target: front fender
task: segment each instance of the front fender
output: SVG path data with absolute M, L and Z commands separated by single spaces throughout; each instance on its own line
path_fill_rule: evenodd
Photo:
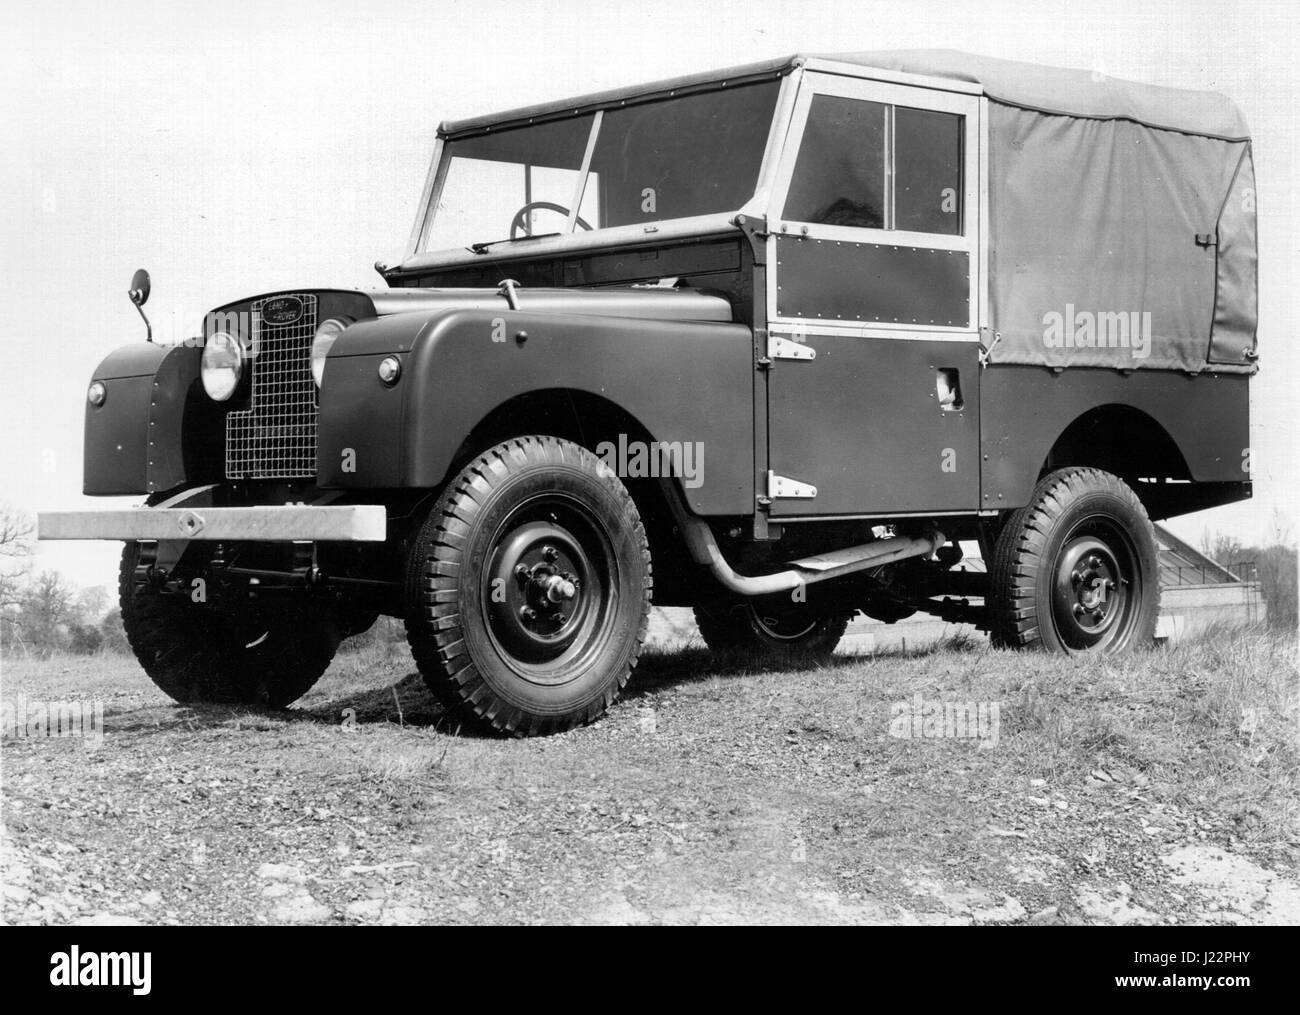
M 167 346 L 141 342 L 116 349 L 99 364 L 91 378 L 103 382 L 108 396 L 100 407 L 86 403 L 84 430 L 83 493 L 87 495 L 143 494 L 169 490 L 183 484 L 217 481 L 221 476 L 224 429 L 222 408 L 204 394 L 199 375 L 201 348 L 188 345 Z
M 329 355 L 323 377 L 318 434 L 318 481 L 322 486 L 352 488 L 435 487 L 444 481 L 457 452 L 477 424 L 508 401 L 531 392 L 559 389 L 589 393 L 620 406 L 658 442 L 696 442 L 699 484 L 679 484 L 690 508 L 700 514 L 745 514 L 754 510 L 753 457 L 752 334 L 746 326 L 732 323 L 671 321 L 469 308 L 428 315 L 401 314 L 351 326 Z M 402 364 L 402 377 L 392 389 L 378 381 L 377 366 L 385 355 L 396 355 Z M 527 420 L 520 420 L 520 433 L 528 432 Z

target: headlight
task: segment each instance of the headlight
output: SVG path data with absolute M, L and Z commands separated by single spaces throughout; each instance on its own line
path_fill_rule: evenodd
M 351 321 L 338 318 L 331 318 L 320 324 L 315 333 L 310 354 L 311 370 L 315 384 L 319 388 L 322 382 L 325 359 L 334 342 Z
M 201 379 L 207 394 L 216 401 L 227 401 L 237 389 L 242 373 L 242 355 L 238 341 L 227 332 L 216 332 L 206 340 L 201 359 Z
M 90 404 L 97 407 L 102 406 L 106 400 L 106 386 L 100 381 L 96 380 L 91 383 L 88 389 L 87 398 Z

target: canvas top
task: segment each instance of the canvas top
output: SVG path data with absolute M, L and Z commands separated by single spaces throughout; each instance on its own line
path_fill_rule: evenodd
M 445 136 L 567 112 L 594 109 L 622 102 L 642 100 L 692 88 L 714 86 L 717 82 L 782 74 L 808 59 L 823 59 L 892 71 L 943 78 L 976 84 L 995 102 L 1048 113 L 1088 119 L 1127 119 L 1155 128 L 1236 141 L 1248 139 L 1249 133 L 1244 117 L 1234 103 L 1221 93 L 1150 85 L 1078 70 L 1056 68 L 947 50 L 886 50 L 857 53 L 798 55 L 599 92 L 441 124 L 440 133 Z
M 830 55 L 823 58 L 875 68 L 954 79 L 979 84 L 986 95 L 997 102 L 1046 113 L 1093 119 L 1129 119 L 1151 127 L 1236 141 L 1249 139 L 1249 129 L 1237 105 L 1221 93 L 1150 85 L 1080 70 L 1049 67 L 946 50 L 897 50 Z

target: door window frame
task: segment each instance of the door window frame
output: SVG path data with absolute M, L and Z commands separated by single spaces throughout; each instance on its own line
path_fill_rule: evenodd
M 769 282 L 766 295 L 768 327 L 775 332 L 800 334 L 856 332 L 881 337 L 979 341 L 979 326 L 984 321 L 985 237 L 983 178 L 985 103 L 978 88 L 953 82 L 953 90 L 837 73 L 829 67 L 805 70 L 794 102 L 789 134 L 774 175 L 767 212 Z M 784 219 L 783 213 L 814 97 L 823 95 L 963 115 L 961 230 L 959 235 L 831 225 Z M 960 250 L 969 256 L 969 319 L 964 325 L 943 326 L 832 320 L 778 315 L 776 295 L 781 278 L 776 239 L 780 236 L 936 250 Z M 892 138 L 886 138 L 886 159 L 892 163 Z

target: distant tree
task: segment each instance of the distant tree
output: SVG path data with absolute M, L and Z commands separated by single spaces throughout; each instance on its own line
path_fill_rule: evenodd
M 68 651 L 78 655 L 91 655 L 99 651 L 103 645 L 103 636 L 98 627 L 87 624 L 74 623 L 69 626 Z
M 28 573 L 33 529 L 33 525 L 29 517 L 6 505 L 0 504 L 0 610 L 17 605 L 21 598 L 21 591 Z
M 28 650 L 45 655 L 66 646 L 68 624 L 76 620 L 73 614 L 75 590 L 62 575 L 55 571 L 49 570 L 40 573 L 28 583 L 22 593 L 15 622 L 20 637 Z
M 1229 567 L 1233 564 L 1248 559 L 1246 555 L 1247 548 L 1235 537 L 1212 530 L 1206 530 L 1202 535 L 1201 550 L 1209 558 L 1222 566 Z
M 109 591 L 103 586 L 92 586 L 79 591 L 75 600 L 75 609 L 80 618 L 82 623 L 93 626 L 97 626 L 104 616 L 109 604 Z
M 105 651 L 123 654 L 128 654 L 131 650 L 124 630 L 120 608 L 112 607 L 100 622 L 99 629 L 102 640 L 101 644 Z

